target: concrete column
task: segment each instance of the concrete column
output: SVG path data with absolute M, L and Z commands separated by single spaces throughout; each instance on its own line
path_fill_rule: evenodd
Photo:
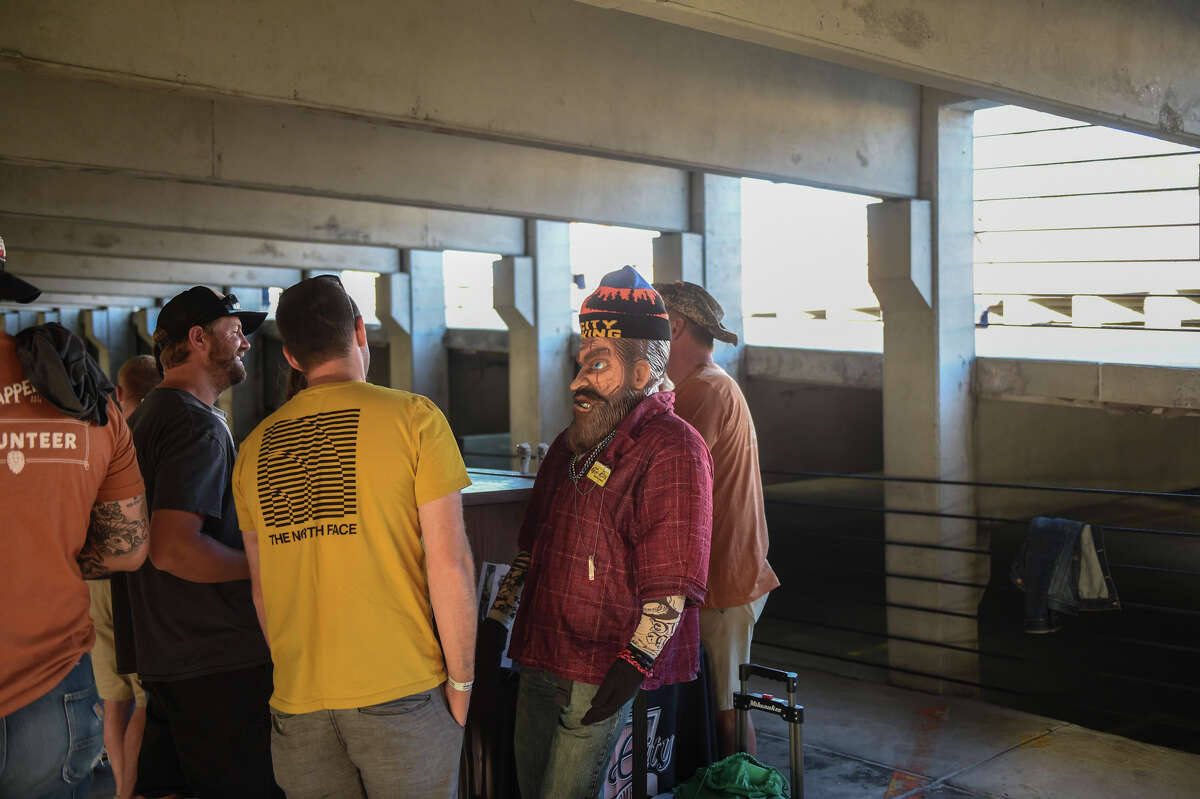
M 920 163 L 920 200 L 890 200 L 868 208 L 870 282 L 880 300 L 884 317 L 884 462 L 887 475 L 969 480 L 972 476 L 974 407 L 971 376 L 974 362 L 974 319 L 972 289 L 973 200 L 971 111 L 953 105 L 959 98 L 927 90 L 923 94 Z M 983 591 L 968 584 L 986 582 L 987 561 L 971 553 L 888 544 L 886 548 L 886 590 L 888 602 L 908 606 L 887 608 L 889 634 L 970 649 L 978 647 L 976 610 Z M 962 650 L 892 639 L 887 644 L 892 667 L 970 682 L 978 681 L 978 656 Z M 978 548 L 976 525 L 968 520 L 893 514 L 886 518 L 887 541 Z M 922 484 L 888 483 L 885 496 L 889 508 L 973 515 L 976 501 L 971 488 Z M 940 693 L 972 692 L 962 683 L 893 671 L 893 683 Z M 929 611 L 953 611 L 954 616 Z
M 108 318 L 109 338 L 108 342 L 112 371 L 108 374 L 115 383 L 117 373 L 121 366 L 131 357 L 137 353 L 134 327 L 131 319 L 133 311 L 128 308 L 107 308 L 106 313 Z
M 84 341 L 95 351 L 95 358 L 100 368 L 106 375 L 113 376 L 113 359 L 109 347 L 109 334 L 108 317 L 106 311 L 102 309 L 88 309 L 80 312 L 80 319 L 82 324 Z M 116 368 L 120 368 L 120 363 L 116 363 Z
M 157 320 L 160 308 L 154 307 L 141 309 L 133 313 L 133 322 L 137 336 L 150 353 L 153 353 L 154 347 L 153 333 L 157 325 Z
M 37 318 L 38 320 L 39 313 L 34 311 L 17 311 L 19 329 L 24 329 L 38 324 Z
M 449 408 L 448 355 L 443 339 L 446 333 L 443 253 L 439 251 L 407 250 L 402 253 L 402 272 L 382 274 L 376 279 L 376 313 L 388 337 L 390 386 L 428 396 L 446 414 Z
M 512 444 L 529 443 L 535 450 L 539 442 L 551 442 L 571 421 L 570 383 L 575 372 L 569 349 L 571 329 L 570 289 L 572 282 L 569 252 L 569 227 L 567 223 L 531 220 L 526 223 L 526 256 L 504 258 L 494 263 L 494 306 L 509 327 L 509 376 L 510 432 Z
M 115 381 L 116 374 L 120 367 L 135 351 L 130 309 L 120 308 L 82 310 L 80 314 L 84 340 L 96 350 L 98 363 L 105 374 Z
M 683 233 L 664 233 L 652 241 L 653 249 L 653 282 L 667 282 L 684 281 L 704 285 L 704 243 L 702 234 L 691 232 Z
M 693 172 L 690 177 L 690 232 L 664 234 L 654 241 L 654 278 L 656 282 L 688 281 L 705 287 L 721 304 L 725 312 L 724 326 L 739 335 L 738 347 L 718 342 L 714 351 L 714 360 L 734 376 L 739 374 L 741 355 L 743 345 L 741 237 L 741 196 L 740 179 Z
M 742 290 L 741 187 L 740 179 L 703 173 L 692 173 L 691 178 L 691 231 L 702 234 L 704 243 L 704 287 L 722 306 L 725 312 L 724 326 L 739 336 L 739 344 L 735 346 L 717 342 L 713 359 L 733 376 L 739 376 L 744 342 Z
M 74 308 L 60 308 L 57 312 L 59 317 L 58 321 L 63 326 L 78 336 L 83 336 L 83 330 L 81 316 L 81 310 Z

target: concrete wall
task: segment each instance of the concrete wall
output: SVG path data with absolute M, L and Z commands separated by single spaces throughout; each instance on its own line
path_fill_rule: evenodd
M 785 472 L 820 471 L 851 473 L 882 471 L 883 458 L 882 418 L 882 393 L 877 390 L 832 386 L 806 385 L 752 376 L 742 382 L 742 387 L 754 419 L 758 436 L 761 467 L 771 482 L 789 480 Z
M 1195 454 L 1200 440 L 1200 416 L 1193 416 L 1035 403 L 1025 398 L 1007 400 L 985 397 L 976 402 L 976 474 L 979 481 L 1156 490 L 1180 490 L 1200 486 Z M 787 479 L 785 473 L 804 471 L 866 473 L 882 471 L 882 391 L 878 388 L 830 385 L 775 378 L 756 373 L 741 380 L 758 432 L 761 464 L 771 483 Z M 450 353 L 450 423 L 458 436 L 508 432 L 508 358 L 501 335 L 468 336 L 474 331 L 453 331 Z M 1096 501 L 1095 497 L 990 489 L 979 493 L 980 514 L 1021 517 Z M 253 340 L 251 380 L 262 386 L 235 388 L 261 396 L 263 416 L 282 404 L 285 375 L 277 338 L 268 330 Z M 387 345 L 373 343 L 371 379 L 386 385 Z M 236 421 L 242 436 L 257 423 L 248 407 Z
M 980 399 L 976 411 L 976 479 L 987 482 L 1166 491 L 1184 490 L 1200 486 L 1200 473 L 1195 454 L 1200 443 L 1200 417 L 1052 405 L 1009 400 Z M 882 471 L 882 394 L 879 390 L 795 383 L 752 377 L 742 383 L 758 429 L 761 464 L 764 471 L 819 471 L 849 473 Z M 978 495 L 979 515 L 1022 518 L 1104 501 L 1093 495 L 983 488 Z M 770 481 L 785 479 L 783 474 L 771 474 Z
M 1195 454 L 1200 438 L 1200 417 L 1128 412 L 983 398 L 977 404 L 976 449 L 979 481 L 1157 490 L 1178 490 L 1200 486 Z M 868 473 L 882 470 L 882 392 L 878 389 L 802 383 L 753 375 L 741 381 L 758 430 L 761 465 L 773 483 L 784 479 L 787 472 L 809 471 Z M 458 436 L 507 432 L 508 355 L 503 351 L 467 349 L 459 345 L 450 350 L 450 422 Z M 992 489 L 981 492 L 979 502 L 982 515 L 1024 516 L 1085 503 L 1070 495 Z M 253 345 L 259 356 L 251 373 L 260 375 L 265 414 L 282 402 L 284 371 L 277 339 L 268 335 L 257 337 Z M 372 345 L 372 378 L 386 385 L 386 347 Z
M 1195 452 L 1200 441 L 1200 417 L 1189 416 L 1172 418 L 1148 413 L 1116 413 L 1096 408 L 1055 406 L 996 400 L 979 400 L 977 407 L 976 443 L 978 480 L 1000 482 L 1169 491 L 1200 487 L 1200 473 Z M 1024 517 L 1097 502 L 1096 496 L 991 489 L 978 492 L 980 515 Z
M 509 374 L 507 353 L 451 350 L 449 356 L 450 405 L 448 419 L 456 436 L 505 433 L 509 432 Z

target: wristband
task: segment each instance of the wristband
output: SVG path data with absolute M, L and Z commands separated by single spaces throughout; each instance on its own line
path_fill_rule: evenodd
M 447 682 L 454 691 L 465 692 L 471 691 L 473 686 L 474 680 L 470 680 L 463 682 L 459 682 L 448 676 L 447 677 Z
M 652 666 L 648 666 L 642 663 L 640 659 L 632 652 L 630 647 L 626 647 L 617 654 L 618 659 L 625 661 L 640 673 L 645 678 L 650 678 Z

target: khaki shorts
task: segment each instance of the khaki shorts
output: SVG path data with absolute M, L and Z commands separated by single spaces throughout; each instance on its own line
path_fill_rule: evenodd
M 136 675 L 116 673 L 111 591 L 110 579 L 87 581 L 91 595 L 91 616 L 95 630 L 95 641 L 92 653 L 92 666 L 99 695 L 104 701 L 125 701 L 134 698 L 136 706 L 146 706 L 146 696 Z
M 720 609 L 702 608 L 699 613 L 700 638 L 709 659 L 711 667 L 710 677 L 717 710 L 724 711 L 733 709 L 733 691 L 740 687 L 738 673 L 740 664 L 750 663 L 750 651 L 754 626 L 760 616 L 769 594 L 765 594 L 752 602 L 738 606 Z

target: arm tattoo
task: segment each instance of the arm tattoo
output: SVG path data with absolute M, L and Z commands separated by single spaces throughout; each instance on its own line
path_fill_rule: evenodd
M 109 575 L 112 571 L 104 564 L 107 557 L 130 554 L 143 545 L 148 535 L 148 525 L 141 508 L 145 506 L 143 494 L 134 498 L 97 504 L 93 507 L 86 541 L 78 556 L 78 561 L 84 579 L 92 579 Z
M 531 556 L 528 551 L 520 551 L 510 565 L 510 569 L 503 579 L 498 589 L 496 598 L 488 614 L 488 618 L 498 621 L 511 629 L 515 618 Z
M 631 640 L 631 645 L 653 659 L 657 658 L 675 632 L 682 616 L 685 599 L 681 594 L 658 600 L 653 600 L 643 604 L 642 615 L 636 630 Z

